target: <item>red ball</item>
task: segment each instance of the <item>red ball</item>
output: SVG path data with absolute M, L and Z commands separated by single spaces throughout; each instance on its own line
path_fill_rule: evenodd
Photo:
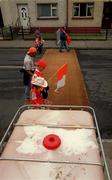
M 59 138 L 60 137 L 54 134 L 50 134 L 46 136 L 45 136 L 43 140 L 43 143 L 44 147 L 48 149 L 49 150 L 53 150 L 59 147 L 61 143 L 61 139 Z

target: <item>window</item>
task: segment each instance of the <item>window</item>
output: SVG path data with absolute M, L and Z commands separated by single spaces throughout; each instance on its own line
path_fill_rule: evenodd
M 51 4 L 39 4 L 37 5 L 38 15 L 39 18 L 48 17 L 57 17 L 57 4 L 55 3 Z
M 73 16 L 76 17 L 93 17 L 93 13 L 94 5 L 93 3 L 74 3 L 73 6 Z

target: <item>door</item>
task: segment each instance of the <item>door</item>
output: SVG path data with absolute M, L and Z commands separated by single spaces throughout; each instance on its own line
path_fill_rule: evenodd
M 23 26 L 24 29 L 27 29 L 28 27 L 28 22 L 29 18 L 28 13 L 28 6 L 26 5 L 18 5 L 18 9 L 20 22 L 21 26 Z
M 102 23 L 102 28 L 105 29 L 110 29 L 112 25 L 112 2 L 104 2 L 103 16 Z
M 3 27 L 4 25 L 2 16 L 1 7 L 0 9 L 0 27 Z

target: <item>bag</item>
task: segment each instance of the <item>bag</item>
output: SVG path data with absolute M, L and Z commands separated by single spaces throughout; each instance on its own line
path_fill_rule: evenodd
M 26 72 L 25 71 L 24 67 L 23 69 L 22 67 L 19 71 L 22 73 Z
M 48 86 L 41 91 L 43 99 L 45 99 L 49 96 L 48 95 L 49 86 Z
M 66 41 L 68 45 L 71 43 L 71 38 L 68 34 L 66 40 Z

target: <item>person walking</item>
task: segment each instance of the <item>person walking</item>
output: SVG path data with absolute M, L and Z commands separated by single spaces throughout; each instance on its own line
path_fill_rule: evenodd
M 63 26 L 60 30 L 60 51 L 61 53 L 63 48 L 65 48 L 68 52 L 69 50 L 69 48 L 66 41 L 67 39 L 67 33 L 65 32 L 65 28 Z
M 36 28 L 35 33 L 35 37 L 37 38 L 41 36 L 40 28 L 38 28 L 40 27 Z
M 60 46 L 60 28 L 58 28 L 58 30 L 56 32 L 56 43 L 59 48 Z
M 36 38 L 35 41 L 35 48 L 37 48 L 38 52 L 38 54 L 42 54 L 43 53 L 43 49 L 44 41 L 42 37 L 43 36 L 40 36 Z
M 37 53 L 37 49 L 34 47 L 30 47 L 28 50 L 26 55 L 24 59 L 23 70 L 22 68 L 23 74 L 23 81 L 25 88 L 24 96 L 26 101 L 30 100 L 30 96 L 31 82 L 31 78 L 34 72 L 35 68 L 34 69 L 34 64 L 33 59 L 34 57 Z

